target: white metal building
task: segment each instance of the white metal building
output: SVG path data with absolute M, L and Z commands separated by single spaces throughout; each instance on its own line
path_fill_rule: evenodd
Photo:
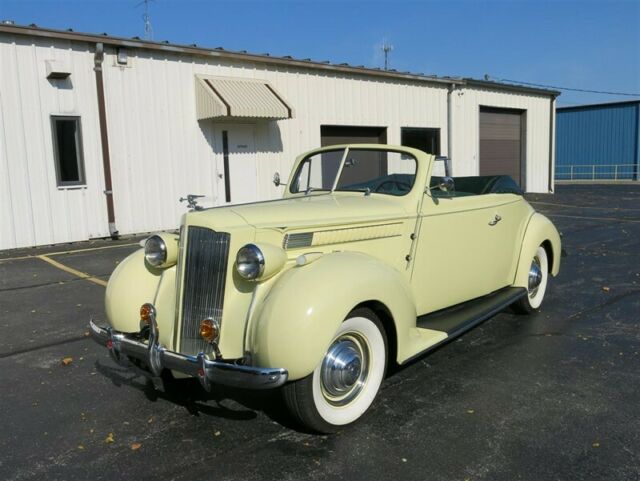
M 175 228 L 185 207 L 178 199 L 188 193 L 207 195 L 202 205 L 219 205 L 280 197 L 283 191 L 270 181 L 277 170 L 286 177 L 296 155 L 317 146 L 350 141 L 382 142 L 409 145 L 452 158 L 453 175 L 509 173 L 529 192 L 553 191 L 555 92 L 477 80 L 430 76 L 228 51 L 4 24 L 0 26 L 0 249 L 84 240 L 91 238 Z

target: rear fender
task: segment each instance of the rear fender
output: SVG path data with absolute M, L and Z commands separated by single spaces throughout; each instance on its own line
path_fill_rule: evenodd
M 539 246 L 544 244 L 547 249 L 550 250 L 549 263 L 551 275 L 555 276 L 559 273 L 561 253 L 561 240 L 558 231 L 550 220 L 542 214 L 536 213 L 532 216 L 527 226 L 520 253 L 516 275 L 514 282 L 514 286 L 519 287 L 528 287 L 528 275 L 532 259 Z
M 299 379 L 311 373 L 322 359 L 339 326 L 353 308 L 367 301 L 377 301 L 383 304 L 392 316 L 396 332 L 398 357 L 407 357 L 403 350 L 409 342 L 409 331 L 416 323 L 415 303 L 406 279 L 395 269 L 367 255 L 353 252 L 337 252 L 324 255 L 310 264 L 291 268 L 279 277 L 256 311 L 249 338 L 249 346 L 254 364 L 265 367 L 282 367 L 287 369 L 291 380 Z

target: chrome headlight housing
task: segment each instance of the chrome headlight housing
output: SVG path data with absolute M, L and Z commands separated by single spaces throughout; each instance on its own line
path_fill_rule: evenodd
M 239 275 L 246 280 L 254 280 L 260 277 L 264 271 L 265 265 L 265 258 L 263 253 L 257 245 L 253 244 L 247 244 L 238 251 L 236 258 L 236 268 Z
M 144 246 L 145 258 L 148 264 L 154 267 L 160 267 L 167 261 L 167 246 L 163 238 L 158 235 L 153 235 L 147 239 Z

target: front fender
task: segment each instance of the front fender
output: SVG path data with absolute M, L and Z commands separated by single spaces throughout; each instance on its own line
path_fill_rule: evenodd
M 105 295 L 105 304 L 107 319 L 110 325 L 116 330 L 129 333 L 140 331 L 140 306 L 145 303 L 153 303 L 156 308 L 161 343 L 165 346 L 172 348 L 173 320 L 175 305 L 175 266 L 167 269 L 155 269 L 146 263 L 144 257 L 144 249 L 140 249 L 127 257 L 116 267 L 109 279 Z
M 550 272 L 554 277 L 559 273 L 561 253 L 561 241 L 559 233 L 551 221 L 546 217 L 539 213 L 534 213 L 527 226 L 520 253 L 516 275 L 514 282 L 514 286 L 523 287 L 528 287 L 528 275 L 532 259 L 538 247 L 544 243 L 547 243 L 551 250 L 550 266 Z
M 368 255 L 351 252 L 337 252 L 324 255 L 308 265 L 293 267 L 279 277 L 256 312 L 250 347 L 256 365 L 267 367 L 283 367 L 289 370 L 289 380 L 301 379 L 311 373 L 322 359 L 339 326 L 354 307 L 366 301 L 377 301 L 386 306 L 394 321 L 398 343 L 398 358 L 403 347 L 408 343 L 409 329 L 416 326 L 416 309 L 409 285 L 400 272 Z

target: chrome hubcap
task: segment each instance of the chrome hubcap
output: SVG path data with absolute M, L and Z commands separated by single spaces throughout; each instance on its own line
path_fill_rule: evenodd
M 543 276 L 539 258 L 536 255 L 533 259 L 530 269 L 528 279 L 528 292 L 530 296 L 535 296 L 542 281 Z
M 321 386 L 324 397 L 331 405 L 342 406 L 348 404 L 361 392 L 366 383 L 369 369 L 369 350 L 366 342 L 358 333 L 347 333 L 339 337 L 330 347 L 322 363 L 321 370 Z

